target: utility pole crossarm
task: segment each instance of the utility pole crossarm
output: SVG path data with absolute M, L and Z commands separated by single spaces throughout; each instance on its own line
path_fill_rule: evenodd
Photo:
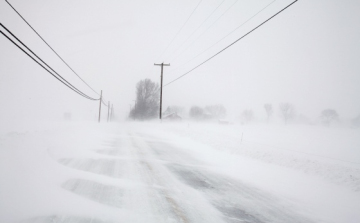
M 170 66 L 170 64 L 165 64 L 163 63 L 159 64 L 155 64 L 154 62 L 154 65 L 161 66 Z

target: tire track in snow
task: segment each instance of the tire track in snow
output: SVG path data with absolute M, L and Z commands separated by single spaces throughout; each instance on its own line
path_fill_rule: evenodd
M 209 223 L 212 222 L 223 222 L 217 210 L 212 206 L 200 195 L 196 193 L 190 188 L 178 181 L 169 170 L 165 167 L 163 163 L 157 159 L 145 138 L 140 137 L 136 134 L 132 139 L 134 156 L 138 156 L 138 162 L 137 166 L 141 178 L 148 187 L 147 191 L 149 200 L 152 205 L 153 211 L 154 213 L 159 212 L 163 219 L 159 218 L 157 222 L 199 222 Z M 167 215 L 168 218 L 164 220 Z
M 169 162 L 165 166 L 180 180 L 208 198 L 212 205 L 218 209 L 223 215 L 226 222 L 246 222 L 251 223 L 274 222 L 310 222 L 309 220 L 291 211 L 276 198 L 258 190 L 245 185 L 239 182 L 207 170 L 198 161 L 197 165 L 188 165 L 188 163 L 194 164 L 195 159 L 185 152 L 167 143 L 155 142 L 157 143 L 150 143 L 152 149 L 157 156 L 161 159 Z M 180 164 L 179 160 L 185 160 L 184 165 Z M 176 156 L 170 156 L 171 153 Z
M 165 202 L 166 207 L 162 207 L 163 210 L 169 208 L 170 213 L 176 218 L 178 222 L 188 223 L 189 221 L 184 213 L 183 209 L 179 205 L 175 199 L 171 197 L 171 196 L 166 189 L 160 190 L 162 191 L 150 189 L 148 192 L 150 198 L 157 198 L 157 204 L 161 204 Z M 141 146 L 138 145 L 138 141 L 135 141 L 134 137 L 132 137 L 132 142 L 137 154 L 133 154 L 136 156 L 139 156 L 140 160 L 139 161 L 139 172 L 143 175 L 142 179 L 143 178 L 148 186 L 153 186 L 154 184 L 158 186 L 163 187 L 164 183 L 162 181 L 157 175 L 157 174 L 152 166 L 145 158 L 146 157 L 144 153 L 141 149 Z M 162 193 L 162 196 L 158 194 L 154 193 Z

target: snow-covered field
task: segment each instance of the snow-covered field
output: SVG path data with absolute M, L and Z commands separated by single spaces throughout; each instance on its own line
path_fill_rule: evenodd
M 316 126 L 221 125 L 214 123 L 135 123 L 53 123 L 31 124 L 0 130 L 0 222 L 99 222 L 283 222 L 360 222 L 360 129 L 336 128 L 327 128 Z

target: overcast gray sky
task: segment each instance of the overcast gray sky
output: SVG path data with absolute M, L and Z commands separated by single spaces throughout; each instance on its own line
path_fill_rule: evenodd
M 168 83 L 208 58 L 293 1 L 283 0 L 203 0 L 176 38 L 171 42 L 199 2 L 194 0 L 112 1 L 79 0 L 75 1 L 31 0 L 26 1 L 10 0 L 10 2 L 83 79 L 97 91 L 103 90 L 105 99 L 113 102 L 118 116 L 125 117 L 135 97 L 135 83 L 142 79 L 147 78 L 160 82 L 160 67 L 152 65 L 163 62 L 172 64 L 164 69 L 164 84 Z M 265 118 L 263 103 L 272 103 L 276 110 L 281 102 L 293 102 L 298 114 L 317 117 L 323 109 L 334 108 L 343 118 L 352 118 L 360 114 L 360 12 L 360 2 L 355 0 L 300 0 L 273 19 L 216 57 L 182 78 L 164 88 L 164 107 L 170 105 L 191 106 L 223 103 L 233 118 L 244 109 L 253 109 L 257 118 Z M 68 89 L 42 69 L 6 39 L 0 35 L 0 120 L 39 118 L 61 118 L 64 112 L 72 112 L 74 117 L 96 118 L 99 103 L 84 99 Z M 5 1 L 0 0 L 0 22 L 7 27 L 57 71 L 76 86 L 91 96 L 96 97 L 95 93 L 80 81 L 33 32 L 9 6 Z M 226 38 L 196 58 L 192 59 L 267 6 L 268 7 Z M 218 5 L 219 7 L 204 24 L 200 26 Z M 233 5 L 221 18 L 217 20 L 231 5 Z

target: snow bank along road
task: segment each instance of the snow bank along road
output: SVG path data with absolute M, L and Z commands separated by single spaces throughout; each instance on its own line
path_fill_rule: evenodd
M 0 222 L 12 221 L 28 223 L 59 222 L 90 222 L 94 223 L 115 222 L 245 222 L 253 223 L 272 222 L 320 222 L 325 220 L 313 215 L 295 201 L 274 194 L 219 171 L 207 160 L 201 158 L 202 145 L 171 136 L 153 128 L 142 128 L 138 125 L 123 127 L 108 126 L 102 130 L 71 129 L 9 135 L 2 139 L 2 144 L 14 151 L 0 151 L 9 159 L 0 166 L 7 169 L 7 176 L 2 172 L 4 187 L 0 194 Z

